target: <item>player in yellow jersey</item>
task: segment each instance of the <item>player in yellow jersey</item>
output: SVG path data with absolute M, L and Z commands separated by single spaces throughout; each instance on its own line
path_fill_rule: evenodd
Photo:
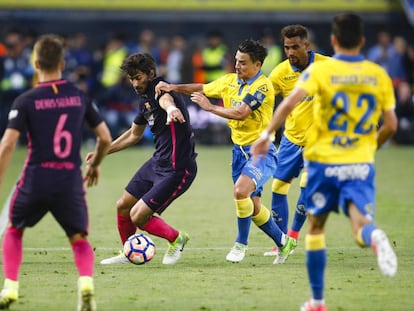
M 233 193 L 236 209 L 238 229 L 238 235 L 234 245 L 226 257 L 229 262 L 239 262 L 244 259 L 247 248 L 251 220 L 262 230 L 273 239 L 283 253 L 289 253 L 292 244 L 287 236 L 283 233 L 272 219 L 270 211 L 262 205 L 260 198 L 263 186 L 272 175 L 276 167 L 275 146 L 271 147 L 267 152 L 268 156 L 253 164 L 250 154 L 250 145 L 257 139 L 269 123 L 272 116 L 274 103 L 274 93 L 272 85 L 268 79 L 261 71 L 261 67 L 268 51 L 259 42 L 252 40 L 245 40 L 239 44 L 235 59 L 235 67 L 236 73 L 229 73 L 207 84 L 183 84 L 177 85 L 160 82 L 156 88 L 157 93 L 174 91 L 191 95 L 191 100 L 205 110 L 227 119 L 231 132 L 231 136 L 233 143 L 232 176 L 234 184 Z M 213 105 L 207 97 L 223 99 L 224 106 Z
M 313 124 L 312 111 L 312 106 L 314 102 L 314 97 L 310 95 L 305 97 L 302 101 L 301 105 L 296 106 L 288 116 L 285 121 L 285 127 L 277 153 L 277 167 L 273 175 L 272 192 L 272 210 L 273 218 L 283 232 L 287 232 L 288 236 L 292 237 L 293 248 L 296 247 L 300 229 L 301 229 L 306 219 L 306 215 L 304 198 L 304 194 L 306 183 L 306 172 L 302 173 L 300 181 L 300 194 L 297 202 L 293 222 L 288 232 L 288 220 L 289 212 L 287 195 L 292 181 L 294 178 L 298 177 L 304 165 L 302 155 L 307 133 L 309 128 Z M 287 59 L 275 67 L 269 76 L 275 91 L 276 96 L 280 94 L 285 98 L 289 95 L 302 72 L 311 64 L 318 61 L 329 59 L 329 57 L 316 53 L 310 49 L 310 43 L 307 29 L 301 25 L 287 25 L 281 31 L 281 37 L 283 41 L 284 49 Z M 288 258 L 279 252 L 276 246 L 271 251 L 263 253 L 266 256 L 277 256 L 273 263 L 278 264 L 283 263 Z
M 397 258 L 385 233 L 374 224 L 375 199 L 374 170 L 374 152 L 397 130 L 397 119 L 394 111 L 395 101 L 391 79 L 381 67 L 365 59 L 359 52 L 364 43 L 362 19 L 357 15 L 348 13 L 338 15 L 333 19 L 331 41 L 335 54 L 332 59 L 312 64 L 302 75 L 291 94 L 284 100 L 276 110 L 273 119 L 259 140 L 252 145 L 251 152 L 255 160 L 267 155 L 270 134 L 282 125 L 283 121 L 306 94 L 315 94 L 317 98 L 313 108 L 314 125 L 310 129 L 304 152 L 308 175 L 306 194 L 306 208 L 308 215 L 308 231 L 305 239 L 306 263 L 312 294 L 312 298 L 301 307 L 301 311 L 327 311 L 324 299 L 324 277 L 327 256 L 324 229 L 326 221 L 330 212 L 339 212 L 339 206 L 350 221 L 353 234 L 356 241 L 361 247 L 372 247 L 377 256 L 378 267 L 385 276 L 394 276 L 397 271 Z M 381 117 L 382 125 L 377 129 Z

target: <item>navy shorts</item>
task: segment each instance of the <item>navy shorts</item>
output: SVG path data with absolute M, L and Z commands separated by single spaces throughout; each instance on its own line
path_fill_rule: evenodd
M 129 193 L 139 200 L 141 199 L 156 213 L 161 214 L 172 202 L 186 191 L 190 187 L 196 176 L 197 172 L 197 166 L 195 161 L 189 161 L 188 166 L 185 168 L 175 170 L 159 166 L 153 159 L 150 159 L 137 171 L 128 184 L 125 189 Z
M 88 216 L 87 203 L 85 197 L 85 192 L 43 193 L 34 192 L 30 193 L 24 192 L 16 189 L 13 195 L 10 205 L 10 220 L 13 226 L 22 230 L 26 227 L 32 227 L 38 223 L 49 211 L 65 232 L 68 237 L 72 236 L 77 233 L 88 234 Z

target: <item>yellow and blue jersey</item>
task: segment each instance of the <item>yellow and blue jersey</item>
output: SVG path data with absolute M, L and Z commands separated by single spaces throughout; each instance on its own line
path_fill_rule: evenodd
M 385 71 L 380 66 L 364 59 L 362 55 L 351 56 L 336 55 L 329 60 L 315 63 L 308 67 L 299 80 L 296 86 L 305 90 L 309 94 L 314 94 L 316 98 L 313 107 L 313 119 L 314 125 L 310 129 L 304 155 L 306 160 L 329 164 L 373 163 L 376 149 L 377 128 L 382 112 L 394 109 L 395 105 L 395 98 L 391 80 Z
M 309 127 L 313 124 L 312 115 L 312 107 L 314 102 L 314 98 L 311 93 L 310 95 L 304 98 L 300 105 L 297 105 L 285 120 L 285 124 L 284 135 L 292 142 L 297 145 L 301 146 L 305 146 L 306 137 Z M 269 77 L 269 78 L 272 83 L 276 96 L 280 94 L 285 98 L 291 93 L 302 72 L 299 68 L 291 65 L 288 59 L 287 59 L 274 68 Z M 330 57 L 309 51 L 309 64 L 320 61 L 330 59 Z
M 231 136 L 233 143 L 242 146 L 247 146 L 253 143 L 260 135 L 262 131 L 266 129 L 273 115 L 274 99 L 274 93 L 272 85 L 269 79 L 260 71 L 256 76 L 245 82 L 241 81 L 235 73 L 230 73 L 223 76 L 216 80 L 204 85 L 202 90 L 207 97 L 216 98 L 222 98 L 224 106 L 228 108 L 240 106 L 244 103 L 250 106 L 252 113 L 244 120 L 228 120 L 228 125 L 231 130 Z

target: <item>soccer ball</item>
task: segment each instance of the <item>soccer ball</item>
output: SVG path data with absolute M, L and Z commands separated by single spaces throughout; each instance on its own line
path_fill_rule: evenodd
M 124 244 L 124 249 L 123 247 L 124 254 L 128 259 L 132 263 L 138 265 L 144 264 L 150 261 L 154 257 L 155 253 L 155 245 L 151 238 L 141 233 L 142 234 L 135 234 L 129 237 L 127 241 Z

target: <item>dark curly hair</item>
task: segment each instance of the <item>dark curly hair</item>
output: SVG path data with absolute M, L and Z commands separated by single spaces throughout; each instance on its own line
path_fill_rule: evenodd
M 123 62 L 120 68 L 123 72 L 125 72 L 128 76 L 132 77 L 136 75 L 137 71 L 140 71 L 148 75 L 153 71 L 155 77 L 156 75 L 156 64 L 154 58 L 150 54 L 146 53 L 136 53 L 128 56 Z

